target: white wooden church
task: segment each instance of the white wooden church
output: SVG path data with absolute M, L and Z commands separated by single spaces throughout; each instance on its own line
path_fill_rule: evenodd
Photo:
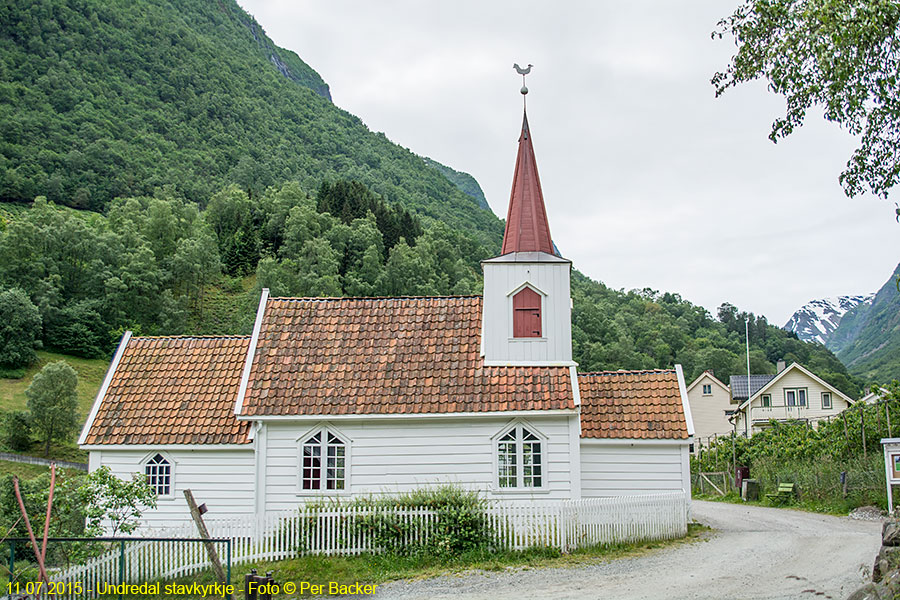
M 551 237 L 528 124 L 524 117 L 501 256 L 484 261 L 484 296 L 364 298 L 273 298 L 263 289 L 251 336 L 123 337 L 78 442 L 89 453 L 91 470 L 107 464 L 122 479 L 143 472 L 159 497 L 158 508 L 144 516 L 151 526 L 190 519 L 182 491 L 188 488 L 209 507 L 211 519 L 289 510 L 310 499 L 391 493 L 450 483 L 481 491 L 487 498 L 535 502 L 683 490 L 690 494 L 688 452 L 693 430 L 681 366 L 668 370 L 579 373 L 572 359 L 570 275 L 572 263 L 558 255 Z

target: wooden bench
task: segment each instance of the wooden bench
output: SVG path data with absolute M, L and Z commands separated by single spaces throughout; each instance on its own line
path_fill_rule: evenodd
M 776 492 L 767 494 L 767 498 L 777 502 L 782 503 L 793 499 L 795 495 L 795 483 L 780 483 Z

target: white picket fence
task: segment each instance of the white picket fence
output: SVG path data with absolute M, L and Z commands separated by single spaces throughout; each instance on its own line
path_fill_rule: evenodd
M 552 547 L 565 552 L 601 544 L 668 539 L 684 536 L 687 531 L 689 505 L 685 492 L 534 503 L 492 503 L 484 511 L 497 549 L 522 550 L 533 546 Z M 285 559 L 307 554 L 350 555 L 383 551 L 376 544 L 373 527 L 390 527 L 396 547 L 426 544 L 435 536 L 439 526 L 439 514 L 429 509 L 363 508 L 337 505 L 302 508 L 298 511 L 267 514 L 263 520 L 255 516 L 207 521 L 211 537 L 231 539 L 231 564 Z M 51 580 L 62 582 L 81 582 L 95 594 L 100 582 L 119 583 L 121 573 L 129 583 L 169 579 L 193 574 L 210 567 L 205 548 L 201 543 L 152 541 L 137 538 L 125 544 L 124 553 L 117 542 L 102 554 L 78 566 L 51 574 Z M 190 522 L 175 527 L 142 531 L 144 537 L 196 538 L 196 531 Z M 223 563 L 227 557 L 226 543 L 215 543 Z

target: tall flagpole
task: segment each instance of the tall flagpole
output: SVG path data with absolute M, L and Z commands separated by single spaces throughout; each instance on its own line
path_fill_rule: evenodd
M 750 366 L 749 333 L 749 317 L 745 317 L 746 356 L 747 375 L 748 395 L 748 402 L 751 396 L 752 398 L 751 387 Z M 748 403 L 747 414 L 746 432 L 749 437 L 749 429 L 752 412 L 752 404 Z

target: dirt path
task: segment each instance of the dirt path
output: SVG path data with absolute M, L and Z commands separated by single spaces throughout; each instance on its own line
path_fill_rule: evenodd
M 498 600 L 551 599 L 670 600 L 683 599 L 734 600 L 843 599 L 864 581 L 861 571 L 870 569 L 880 543 L 881 524 L 789 510 L 694 501 L 693 518 L 714 528 L 716 532 L 707 540 L 657 551 L 642 556 L 565 569 L 520 570 L 503 573 L 480 573 L 442 577 L 416 582 L 398 582 L 378 587 L 377 599 L 470 599 Z

